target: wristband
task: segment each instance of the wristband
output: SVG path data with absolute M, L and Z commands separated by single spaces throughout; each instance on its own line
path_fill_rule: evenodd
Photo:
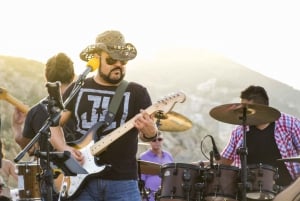
M 156 137 L 157 139 L 157 137 L 159 133 L 159 131 L 157 131 L 155 135 L 155 136 L 149 138 L 148 136 L 147 138 L 143 132 L 143 138 L 150 141 L 154 140 Z

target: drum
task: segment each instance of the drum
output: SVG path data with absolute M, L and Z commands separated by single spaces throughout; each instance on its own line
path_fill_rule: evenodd
M 205 201 L 221 201 L 225 200 L 230 201 L 237 201 L 239 197 L 238 182 L 239 184 L 240 178 L 240 170 L 238 167 L 223 165 L 217 165 L 207 170 L 204 177 L 205 179 L 205 191 L 204 195 Z
M 198 166 L 190 164 L 178 163 L 168 163 L 161 166 L 162 185 L 158 196 L 159 201 L 171 201 L 192 200 L 196 200 L 197 193 L 195 189 L 195 184 L 201 181 L 201 175 L 203 171 Z
M 261 164 L 257 164 L 255 165 L 248 165 L 248 181 L 251 185 L 249 190 L 246 195 L 248 199 L 249 198 L 255 200 L 264 200 L 273 199 L 277 193 L 276 190 L 275 180 L 279 177 L 277 169 L 272 167 L 272 166 Z
M 16 165 L 17 169 L 18 177 L 19 201 L 32 200 L 41 200 L 39 182 L 37 177 L 38 175 L 41 171 L 40 165 L 35 162 L 21 162 Z

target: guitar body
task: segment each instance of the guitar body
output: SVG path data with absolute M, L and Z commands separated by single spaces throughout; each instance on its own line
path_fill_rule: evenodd
M 75 176 L 63 176 L 63 178 L 59 178 L 60 181 L 57 182 L 56 187 L 56 188 L 60 189 L 60 193 L 63 198 L 71 198 L 76 195 L 78 188 L 79 190 L 89 176 L 90 177 L 91 177 L 96 175 L 100 173 L 104 170 L 106 166 L 104 165 L 100 165 L 100 166 L 95 163 L 95 157 L 91 154 L 90 149 L 94 144 L 94 139 L 95 131 L 97 131 L 98 130 L 93 127 L 87 132 L 87 134 L 78 140 L 73 142 L 67 143 L 71 146 L 75 148 L 81 152 L 83 154 L 84 158 L 84 164 L 81 166 L 89 173 L 87 174 L 78 174 Z M 58 183 L 61 186 L 57 186 Z

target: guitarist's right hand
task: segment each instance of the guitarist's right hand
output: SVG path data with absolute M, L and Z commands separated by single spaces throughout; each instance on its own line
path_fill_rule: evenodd
M 69 151 L 72 155 L 72 157 L 78 161 L 81 165 L 84 163 L 84 156 L 80 151 L 75 148 L 68 145 L 64 139 L 64 135 L 62 127 L 58 126 L 56 127 L 50 127 L 51 135 L 50 142 L 54 148 L 58 151 Z

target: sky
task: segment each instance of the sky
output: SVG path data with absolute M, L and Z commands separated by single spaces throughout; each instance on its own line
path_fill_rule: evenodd
M 79 53 L 88 45 L 93 43 L 97 34 L 110 29 L 120 30 L 124 34 L 126 41 L 134 44 L 138 50 L 138 60 L 151 60 L 162 50 L 177 48 L 193 48 L 206 49 L 222 55 L 248 68 L 300 90 L 300 81 L 299 76 L 296 72 L 300 64 L 299 54 L 300 40 L 300 32 L 299 25 L 300 15 L 298 1 L 282 0 L 165 0 L 111 0 L 107 1 L 93 0 L 10 0 L 0 2 L 0 55 L 21 57 L 44 62 L 51 56 L 61 51 L 67 53 L 75 63 L 77 73 L 83 72 L 85 68 L 85 63 L 79 59 Z

